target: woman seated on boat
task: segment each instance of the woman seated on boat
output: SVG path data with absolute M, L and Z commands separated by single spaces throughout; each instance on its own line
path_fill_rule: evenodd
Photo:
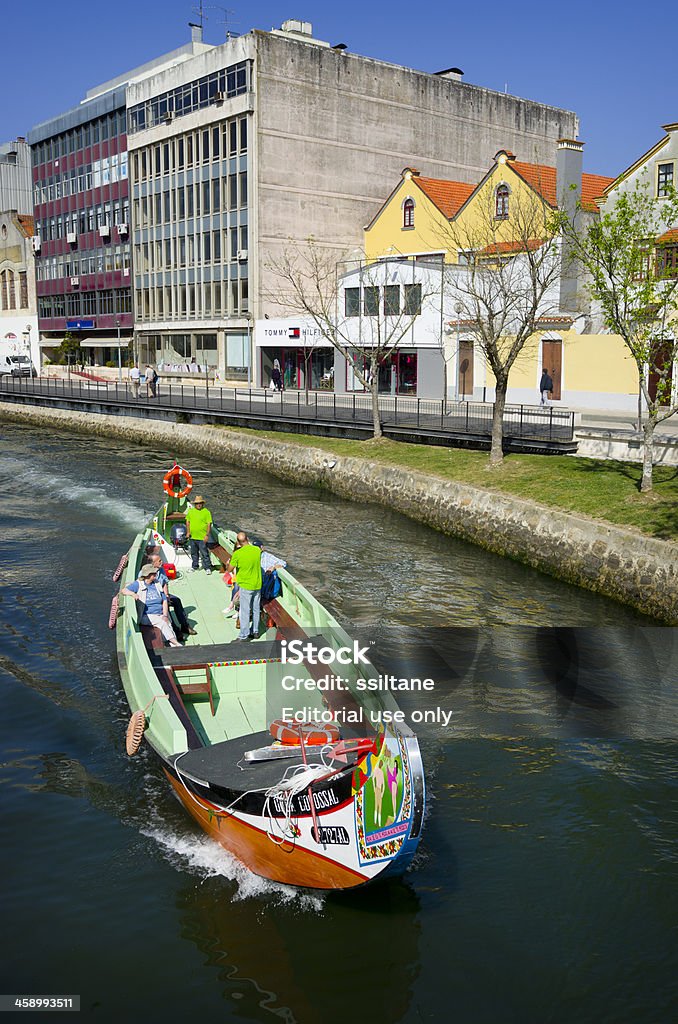
M 196 635 L 197 631 L 190 626 L 183 604 L 179 597 L 169 592 L 169 578 L 164 570 L 162 557 L 161 548 L 150 549 L 150 547 L 146 549 L 150 559 L 150 564 L 156 569 L 158 574 L 156 581 L 163 590 L 168 600 L 169 607 L 175 614 L 180 633 L 186 635 Z
M 169 606 L 168 599 L 157 581 L 158 571 L 153 565 L 145 564 L 140 570 L 137 581 L 132 582 L 121 590 L 122 595 L 134 597 L 144 607 L 140 619 L 140 625 L 149 625 L 157 627 L 161 631 L 163 638 L 169 642 L 170 646 L 177 647 L 181 646 L 172 627 L 169 616 Z

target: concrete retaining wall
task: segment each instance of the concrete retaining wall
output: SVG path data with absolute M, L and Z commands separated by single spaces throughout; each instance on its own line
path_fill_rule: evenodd
M 220 428 L 79 413 L 0 403 L 0 419 L 103 436 L 113 436 L 135 443 L 167 444 L 168 452 L 191 452 L 262 470 L 293 483 L 320 486 L 344 498 L 384 505 L 438 530 L 469 541 L 495 553 L 513 558 L 558 578 L 609 596 L 670 624 L 678 624 L 678 546 L 590 520 L 569 515 L 528 502 L 410 471 L 355 458 L 335 456 L 317 449 L 237 434 Z

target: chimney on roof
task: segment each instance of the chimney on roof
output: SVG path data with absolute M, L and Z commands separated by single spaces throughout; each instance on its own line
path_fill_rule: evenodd
M 192 32 L 191 43 L 203 43 L 203 28 L 201 24 L 193 23 L 188 23 L 191 28 Z
M 578 215 L 577 207 L 581 199 L 583 159 L 583 143 L 576 140 L 561 138 L 557 144 L 556 167 L 556 199 L 560 207 L 572 223 Z M 577 307 L 577 289 L 579 269 L 569 256 L 568 247 L 563 243 L 563 260 L 560 283 L 560 310 L 575 311 Z
M 463 77 L 464 73 L 459 67 L 453 67 L 441 71 L 435 72 L 434 75 L 438 77 L 445 78 L 457 81 L 461 81 Z

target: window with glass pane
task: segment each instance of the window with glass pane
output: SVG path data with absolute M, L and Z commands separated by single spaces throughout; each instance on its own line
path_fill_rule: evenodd
M 657 190 L 657 197 L 661 198 L 669 195 L 674 183 L 674 164 L 672 163 L 662 163 L 658 165 Z
M 400 315 L 400 285 L 388 285 L 384 287 L 384 315 L 389 316 Z
M 360 289 L 356 287 L 345 289 L 345 316 L 350 317 L 359 316 L 360 310 Z
M 495 195 L 496 203 L 496 208 L 495 215 L 496 219 L 507 219 L 509 214 L 509 189 L 507 185 L 501 185 L 497 187 Z
M 404 286 L 404 291 L 405 313 L 408 315 L 415 316 L 421 313 L 421 284 L 410 284 Z
M 363 311 L 366 316 L 377 316 L 379 313 L 379 287 L 373 286 L 365 286 L 363 292 Z

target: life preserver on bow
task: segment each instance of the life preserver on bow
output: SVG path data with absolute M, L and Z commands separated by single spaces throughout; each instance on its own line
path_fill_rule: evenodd
M 175 498 L 183 498 L 187 496 L 193 488 L 192 476 L 187 470 L 176 464 L 165 474 L 163 481 L 163 489 L 168 496 Z M 181 482 L 182 476 L 185 481 L 185 485 L 181 488 Z
M 272 722 L 270 726 L 270 732 L 273 738 L 286 745 L 295 745 L 299 746 L 302 738 L 305 745 L 315 746 L 336 743 L 340 738 L 340 731 L 337 725 L 331 722 L 318 724 L 314 723 L 296 723 L 279 719 Z

